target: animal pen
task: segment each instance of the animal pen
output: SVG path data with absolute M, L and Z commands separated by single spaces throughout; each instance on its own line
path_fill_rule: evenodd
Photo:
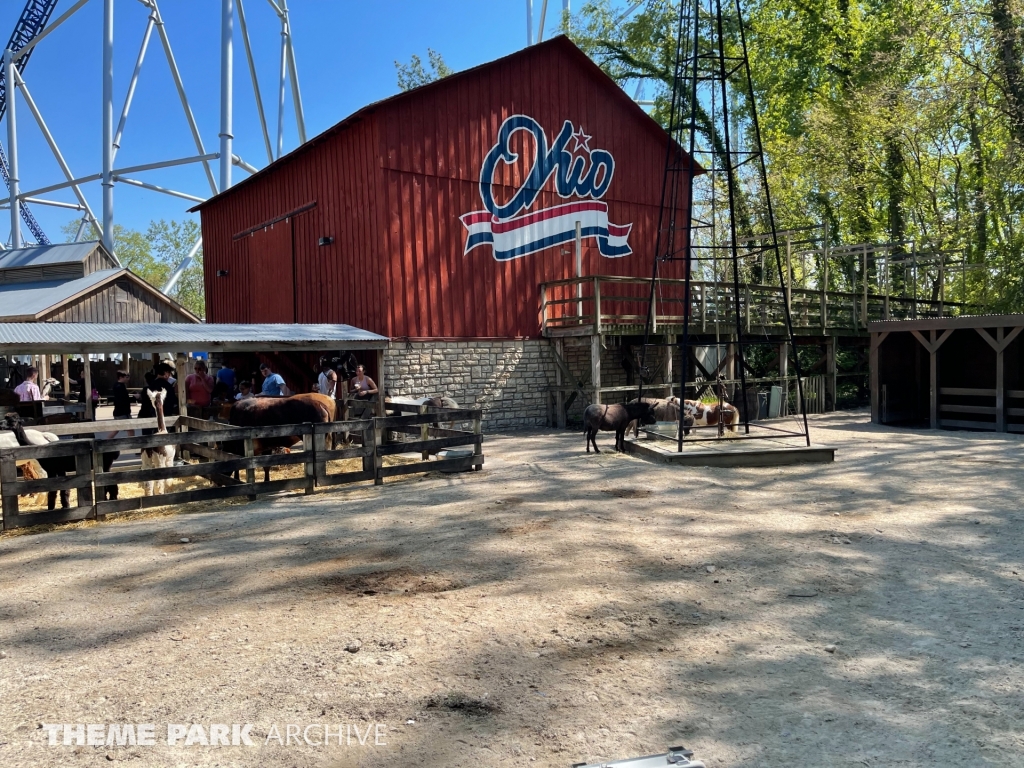
M 332 422 L 236 428 L 218 421 L 181 416 L 166 417 L 167 433 L 110 438 L 111 433 L 152 429 L 158 425 L 155 419 L 113 420 L 42 426 L 61 439 L 49 444 L 0 449 L 0 490 L 4 529 L 103 517 L 131 510 L 239 497 L 254 499 L 261 495 L 297 490 L 310 494 L 317 488 L 357 482 L 383 484 L 386 478 L 437 471 L 452 472 L 479 469 L 483 465 L 481 411 L 377 402 L 377 416 Z M 316 349 L 321 351 L 362 350 L 383 357 L 387 339 L 349 326 L 184 326 L 160 325 L 154 328 L 49 324 L 45 326 L 0 324 L 0 354 L 62 354 L 114 348 L 132 353 L 173 352 L 180 364 L 186 348 L 231 351 Z M 185 461 L 174 466 L 153 469 L 119 468 L 104 472 L 104 455 L 125 454 L 170 444 Z M 201 481 L 202 486 L 150 496 L 107 498 L 111 486 L 167 480 Z M 40 493 L 77 490 L 74 507 L 44 511 L 24 510 L 18 498 Z M 64 459 L 75 468 L 67 476 L 27 479 L 18 476 L 18 464 L 39 459 Z M 257 455 L 258 440 L 293 436 L 301 438 L 302 451 Z M 294 476 L 270 480 L 270 469 L 300 468 Z M 231 443 L 243 446 L 241 454 L 224 450 Z M 338 465 L 355 459 L 355 467 Z
M 874 423 L 904 426 L 1020 433 L 1024 431 L 1024 358 L 1021 335 L 1024 330 L 1024 314 L 912 319 L 874 322 L 869 325 L 871 336 L 871 416 Z

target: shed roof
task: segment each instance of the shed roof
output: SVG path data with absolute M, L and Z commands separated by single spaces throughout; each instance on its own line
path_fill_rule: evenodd
M 0 321 L 32 322 L 86 293 L 121 278 L 127 278 L 165 302 L 172 304 L 181 313 L 194 317 L 195 316 L 126 268 L 99 270 L 83 277 L 66 281 L 57 280 L 23 283 L 0 284 Z M 195 318 L 197 324 L 200 318 Z
M 102 243 L 98 241 L 32 246 L 4 251 L 0 251 L 0 269 L 7 269 L 65 263 L 83 262 L 98 249 L 103 249 Z M 115 259 L 110 259 L 114 263 L 118 263 Z
M 251 351 L 384 349 L 389 341 L 387 337 L 344 324 L 200 324 L 127 323 L 111 324 L 70 323 L 0 323 L 0 354 L 45 354 L 115 352 L 125 351 L 131 353 L 198 351 Z
M 868 324 L 869 333 L 904 332 L 934 330 L 958 329 L 1024 327 L 1024 314 L 1015 314 L 991 315 L 968 315 L 881 321 L 873 321 Z

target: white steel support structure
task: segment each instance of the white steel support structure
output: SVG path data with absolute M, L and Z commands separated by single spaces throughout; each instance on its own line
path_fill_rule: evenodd
M 10 215 L 11 234 L 10 239 L 11 248 L 20 248 L 22 244 L 20 224 L 20 197 L 16 110 L 16 83 L 14 77 L 15 68 L 14 63 L 14 53 L 8 48 L 4 54 L 5 78 L 8 90 L 7 121 L 7 132 L 9 159 Z
M 90 229 L 97 231 L 104 244 L 114 255 L 115 187 L 118 183 L 192 202 L 205 201 L 203 196 L 171 188 L 155 179 L 133 177 L 171 167 L 199 164 L 210 194 L 216 194 L 232 185 L 232 166 L 238 166 L 251 175 L 259 170 L 235 153 L 233 66 L 236 14 L 255 98 L 258 126 L 269 163 L 276 157 L 257 76 L 256 58 L 242 0 L 219 0 L 221 29 L 218 151 L 208 152 L 172 48 L 170 36 L 157 0 L 138 0 L 138 5 L 118 1 L 116 8 L 143 5 L 147 17 L 120 112 L 115 113 L 114 28 L 115 0 L 92 0 L 93 4 L 102 4 L 101 45 L 101 138 L 99 171 L 74 176 L 21 74 L 19 60 L 62 25 L 74 23 L 74 15 L 91 0 L 76 0 L 56 19 L 15 50 L 5 52 L 2 64 L 7 85 L 6 140 L 10 157 L 10 196 L 0 200 L 0 208 L 9 208 L 12 247 L 24 246 L 20 212 L 26 202 L 79 211 L 83 214 L 74 240 L 88 239 Z M 154 29 L 196 150 L 193 156 L 165 159 L 158 150 L 142 162 L 119 168 L 114 166 L 119 150 L 132 138 L 128 121 Z M 281 39 L 277 75 L 279 88 L 276 156 L 284 154 L 287 90 L 291 90 L 291 108 L 299 144 L 307 139 L 287 0 L 267 0 L 280 24 Z M 27 192 L 20 171 L 18 144 L 19 125 L 16 96 L 19 92 L 47 143 L 65 179 L 59 182 L 35 178 L 36 186 Z M 163 291 L 170 291 L 201 249 L 201 238 L 194 243 L 172 273 Z M 85 194 L 93 183 L 99 182 L 101 206 L 96 217 Z M 64 190 L 72 192 L 76 201 L 52 200 L 40 196 Z M 46 56 L 49 45 L 44 43 L 36 55 Z M 219 161 L 216 173 L 213 168 L 213 160 Z M 265 57 L 267 44 L 260 45 Z
M 234 23 L 234 0 L 222 0 L 221 62 L 220 127 L 219 188 L 221 192 L 231 186 L 233 128 L 232 123 L 233 88 L 233 45 Z
M 114 72 L 113 67 L 114 37 L 114 0 L 103 0 L 104 5 L 103 9 L 102 94 L 102 214 L 103 218 L 102 235 L 102 242 L 109 253 L 114 253 L 113 229 L 114 219 L 113 160 L 114 148 L 113 103 Z

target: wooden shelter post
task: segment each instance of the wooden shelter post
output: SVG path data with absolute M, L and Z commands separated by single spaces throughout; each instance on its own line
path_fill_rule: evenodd
M 379 417 L 385 417 L 384 399 L 385 385 L 384 355 L 383 348 L 376 350 L 376 364 L 378 376 L 377 387 L 378 391 L 376 407 L 376 415 Z
M 929 401 L 930 427 L 937 430 L 940 426 L 940 398 L 937 354 L 939 349 L 952 333 L 954 329 L 950 328 L 944 331 L 941 336 L 937 336 L 937 330 L 929 330 L 930 340 L 926 340 L 918 330 L 912 330 L 911 332 L 925 348 L 929 353 L 929 371 L 930 393 Z
M 983 327 L 975 329 L 996 353 L 996 430 L 1000 432 L 1007 432 L 1005 398 L 1005 365 L 1004 354 L 1005 350 L 1024 329 L 1024 327 L 1015 327 L 1007 335 L 1005 327 L 999 326 L 995 329 L 997 334 L 995 340 Z
M 782 392 L 782 402 L 779 415 L 784 416 L 788 415 L 788 355 L 789 347 L 787 342 L 783 342 L 779 347 L 779 365 L 780 381 Z
M 870 337 L 870 351 L 869 356 L 871 411 L 871 422 L 876 423 L 881 423 L 880 402 L 880 380 L 879 357 L 879 348 L 890 332 L 871 332 Z M 831 356 L 834 365 L 835 353 L 834 338 L 833 341 Z M 832 374 L 834 378 L 834 368 Z
M 84 383 L 85 417 L 87 421 L 92 421 L 95 419 L 94 406 L 92 398 L 92 383 L 90 355 L 87 353 L 83 353 L 84 373 Z
M 179 404 L 179 413 L 183 415 L 187 415 L 187 389 L 185 384 L 186 372 L 186 357 L 184 353 L 178 352 L 175 358 L 175 366 L 176 388 Z
M 996 369 L 996 432 L 1006 432 L 1005 386 L 1004 377 L 1004 327 L 998 327 L 997 332 Z M 940 304 L 940 315 L 941 313 L 941 302 Z
M 63 384 L 65 396 L 65 399 L 70 399 L 70 379 L 69 358 L 69 354 L 61 354 L 62 364 L 62 370 Z

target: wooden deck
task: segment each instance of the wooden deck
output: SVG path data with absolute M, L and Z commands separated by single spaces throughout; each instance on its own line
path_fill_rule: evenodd
M 867 336 L 868 322 L 954 316 L 962 313 L 964 305 L 955 302 L 926 300 L 862 292 L 853 293 L 759 285 L 741 284 L 739 290 L 739 316 L 744 332 L 758 336 L 781 337 L 786 335 L 785 307 L 790 307 L 795 334 L 799 336 Z M 652 280 L 645 278 L 594 276 L 542 283 L 540 289 L 542 334 L 551 338 L 573 336 L 608 335 L 641 335 L 645 330 Z M 727 333 L 735 331 L 737 300 L 732 284 L 693 281 L 690 286 L 690 334 Z M 652 333 L 677 335 L 682 333 L 685 311 L 685 280 L 658 278 L 654 297 L 655 311 Z

